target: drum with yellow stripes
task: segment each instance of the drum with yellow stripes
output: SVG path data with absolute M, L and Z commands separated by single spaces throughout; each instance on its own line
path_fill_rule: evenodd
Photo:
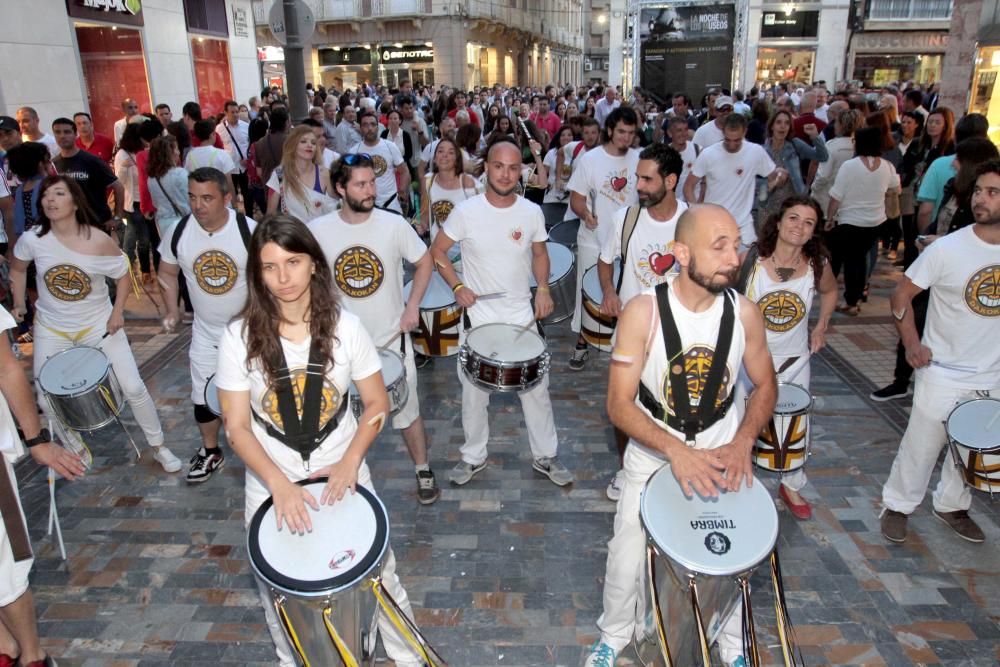
M 810 442 L 810 423 L 813 400 L 811 394 L 802 386 L 792 383 L 778 382 L 778 396 L 772 418 L 758 436 L 752 452 L 753 463 L 758 467 L 773 472 L 790 472 L 803 467 L 809 454 Z
M 426 356 L 451 356 L 457 354 L 459 349 L 459 333 L 464 309 L 457 305 L 453 291 L 439 273 L 434 272 L 421 301 L 418 328 L 410 333 L 414 349 Z M 408 302 L 412 286 L 412 280 L 404 285 L 404 300 Z
M 951 412 L 945 422 L 945 428 L 953 459 L 966 485 L 976 490 L 992 494 L 1000 492 L 1000 400 L 988 397 L 979 397 L 959 403 Z
M 598 266 L 594 265 L 587 270 L 584 275 L 582 288 L 581 336 L 591 345 L 603 351 L 611 353 L 612 349 L 612 340 L 617 321 L 617 317 L 609 317 L 601 313 L 600 308 L 603 298 L 603 293 L 598 274 Z M 621 270 L 621 259 L 614 259 L 612 282 L 617 286 Z

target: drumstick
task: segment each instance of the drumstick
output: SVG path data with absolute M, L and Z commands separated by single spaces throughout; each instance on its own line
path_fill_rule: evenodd
M 532 320 L 521 327 L 517 334 L 516 334 L 514 338 L 515 343 L 523 334 L 536 325 L 536 321 Z
M 485 300 L 504 297 L 507 293 L 503 291 L 495 292 L 481 295 L 477 295 L 476 300 Z
M 380 351 L 385 350 L 397 340 L 404 332 L 400 329 L 392 338 L 383 345 L 378 348 Z

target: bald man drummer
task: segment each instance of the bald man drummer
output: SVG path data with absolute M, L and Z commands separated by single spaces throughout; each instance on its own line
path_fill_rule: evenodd
M 585 663 L 586 667 L 610 667 L 634 635 L 646 540 L 640 521 L 640 497 L 649 477 L 667 463 L 686 496 L 714 497 L 752 483 L 751 450 L 758 434 L 771 417 L 777 395 L 777 386 L 761 313 L 752 303 L 732 289 L 738 277 L 740 234 L 736 221 L 725 209 L 712 205 L 694 205 L 682 214 L 678 222 L 673 252 L 682 270 L 665 282 L 634 297 L 620 316 L 609 376 L 607 409 L 612 422 L 630 437 L 624 457 L 624 484 L 617 508 L 614 535 L 608 545 L 602 616 L 596 622 L 601 633 Z M 746 665 L 742 652 L 741 613 L 733 613 L 724 623 L 718 642 L 725 665 Z M 742 421 L 731 405 L 741 363 L 755 386 Z M 663 610 L 667 616 L 678 610 Z

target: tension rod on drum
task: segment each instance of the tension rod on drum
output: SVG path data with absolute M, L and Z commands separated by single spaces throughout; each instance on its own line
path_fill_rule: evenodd
M 436 650 L 431 647 L 413 622 L 409 619 L 389 593 L 384 588 L 381 577 L 376 577 L 371 580 L 372 591 L 377 601 L 395 628 L 399 631 L 403 638 L 418 654 L 426 665 L 430 667 L 448 667 L 448 665 Z
M 141 453 L 131 434 L 124 424 L 115 408 L 112 398 L 106 387 L 100 385 L 99 390 L 102 396 L 112 413 L 114 419 L 125 433 L 136 454 L 136 462 L 138 463 L 141 459 Z

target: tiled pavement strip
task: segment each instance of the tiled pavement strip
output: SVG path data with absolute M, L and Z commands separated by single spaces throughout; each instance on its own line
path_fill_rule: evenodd
M 422 410 L 433 447 L 430 457 L 444 488 L 440 502 L 427 508 L 416 504 L 412 467 L 398 433 L 384 432 L 368 456 L 376 486 L 391 513 L 391 539 L 420 627 L 452 665 L 579 665 L 595 637 L 605 559 L 615 508 L 603 493 L 616 462 L 604 408 L 607 358 L 592 359 L 583 373 L 573 373 L 564 366 L 571 341 L 566 323 L 551 328 L 552 390 L 562 459 L 578 474 L 576 484 L 560 490 L 531 470 L 519 405 L 512 396 L 494 396 L 489 467 L 464 489 L 444 482 L 461 444 L 460 399 L 454 359 L 440 359 L 420 373 Z M 929 498 L 912 517 L 910 538 L 903 546 L 890 546 L 879 534 L 879 495 L 905 421 L 905 408 L 868 401 L 867 394 L 891 375 L 893 335 L 885 303 L 894 276 L 881 265 L 872 299 L 857 320 L 836 316 L 829 349 L 814 362 L 814 438 L 806 496 L 814 503 L 815 519 L 799 523 L 779 504 L 781 554 L 788 602 L 803 656 L 807 665 L 991 665 L 1000 660 L 1000 514 L 987 498 L 976 497 L 972 510 L 988 535 L 986 545 L 965 544 L 931 516 Z M 273 664 L 273 653 L 247 562 L 243 524 L 243 467 L 233 455 L 222 472 L 203 486 L 189 487 L 181 474 L 166 475 L 147 457 L 133 465 L 122 434 L 109 427 L 93 437 L 96 467 L 83 481 L 58 483 L 58 503 L 69 559 L 65 563 L 45 531 L 48 488 L 30 461 L 18 468 L 37 555 L 33 578 L 44 646 L 66 666 Z M 188 400 L 187 334 L 160 335 L 153 319 L 129 321 L 129 333 L 173 450 L 185 460 L 198 444 Z M 770 583 L 760 572 L 754 578 L 754 608 L 767 664 L 778 664 Z M 774 491 L 777 477 L 762 472 L 759 477 Z M 628 650 L 617 665 L 638 664 Z M 144 303 L 132 315 L 153 315 Z

